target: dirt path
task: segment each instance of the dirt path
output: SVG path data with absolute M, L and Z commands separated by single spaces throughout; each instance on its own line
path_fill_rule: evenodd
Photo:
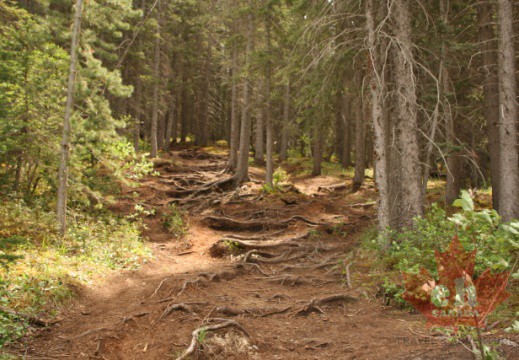
M 182 355 L 192 341 L 192 332 L 203 325 L 216 325 L 229 318 L 244 328 L 232 326 L 216 331 L 201 331 L 197 336 L 202 350 L 188 358 L 235 359 L 472 359 L 469 352 L 426 333 L 422 317 L 382 305 L 376 284 L 380 279 L 368 276 L 368 268 L 359 261 L 348 260 L 359 256 L 358 242 L 360 233 L 373 220 L 374 208 L 350 205 L 371 202 L 374 190 L 368 187 L 355 194 L 317 189 L 339 183 L 334 178 L 293 179 L 301 194 L 292 190 L 282 195 L 260 195 L 260 184 L 250 183 L 236 192 L 212 191 L 192 194 L 187 191 L 222 174 L 224 159 L 189 150 L 174 154 L 175 164 L 164 162 L 158 168 L 162 175 L 145 179 L 139 189 L 134 189 L 123 197 L 117 207 L 117 211 L 131 213 L 136 202 L 157 210 L 155 215 L 146 219 L 148 227 L 145 233 L 150 239 L 156 257 L 139 271 L 122 272 L 95 286 L 82 289 L 80 297 L 63 311 L 61 322 L 34 335 L 24 351 L 28 359 L 173 359 Z M 189 234 L 182 240 L 175 240 L 162 226 L 161 214 L 172 198 L 177 198 L 189 212 Z M 262 171 L 252 168 L 251 179 L 259 179 Z M 220 239 L 233 237 L 230 241 L 214 246 Z M 238 237 L 250 239 L 237 246 Z M 238 250 L 235 254 L 227 253 L 232 240 L 231 249 Z M 136 198 L 130 195 L 134 190 L 140 195 Z M 242 221 L 235 224 L 226 218 Z

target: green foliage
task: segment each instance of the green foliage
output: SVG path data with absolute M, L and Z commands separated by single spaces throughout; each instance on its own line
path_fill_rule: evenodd
M 55 214 L 39 204 L 27 205 L 22 201 L 11 200 L 0 207 L 0 239 L 17 239 L 10 242 L 8 253 L 16 255 L 23 254 L 23 257 L 12 258 L 7 267 L 0 267 L 0 305 L 16 309 L 31 314 L 36 314 L 50 305 L 54 306 L 73 295 L 70 286 L 89 282 L 95 275 L 114 269 L 132 269 L 137 267 L 152 254 L 141 241 L 139 233 L 140 222 L 136 221 L 131 222 L 107 212 L 92 214 L 81 212 L 74 213 L 69 224 L 69 230 L 65 238 L 60 237 L 56 227 Z M 0 314 L 0 345 L 23 334 L 26 325 L 7 315 Z
M 284 168 L 280 167 L 279 167 L 274 171 L 273 176 L 273 182 L 274 186 L 276 186 L 281 183 L 285 183 L 289 181 L 290 177 L 289 175 Z
M 0 238 L 0 266 L 7 268 L 8 263 L 13 261 L 22 257 L 23 256 L 13 254 L 13 248 L 27 241 L 21 236 L 14 235 L 16 236 L 12 236 L 5 238 Z
M 171 204 L 168 209 L 162 216 L 163 226 L 173 235 L 177 238 L 182 238 L 187 232 L 187 226 L 184 220 L 184 214 L 181 209 L 179 209 L 175 204 Z
M 237 242 L 230 240 L 225 240 L 224 243 L 228 250 L 231 254 L 236 254 L 241 252 L 242 248 Z
M 219 140 L 215 142 L 216 146 L 223 148 L 228 148 L 229 145 L 228 144 L 226 140 Z
M 511 270 L 518 257 L 519 225 L 517 221 L 506 224 L 502 223 L 497 213 L 493 210 L 475 211 L 473 201 L 465 190 L 454 204 L 462 210 L 449 217 L 443 209 L 434 204 L 424 218 L 416 219 L 415 228 L 405 230 L 401 232 L 389 231 L 390 247 L 386 250 L 373 233 L 369 238 L 369 242 L 379 251 L 385 265 L 390 269 L 402 272 L 418 272 L 421 267 L 425 267 L 433 276 L 437 276 L 437 272 L 435 260 L 435 251 L 442 252 L 446 250 L 453 236 L 457 235 L 466 250 L 470 251 L 477 249 L 475 272 L 476 277 L 488 268 L 497 271 Z M 387 280 L 383 286 L 386 291 L 400 301 L 403 288 L 395 281 Z M 518 273 L 512 275 L 517 278 Z

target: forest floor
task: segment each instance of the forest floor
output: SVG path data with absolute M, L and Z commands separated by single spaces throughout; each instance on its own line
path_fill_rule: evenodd
M 225 178 L 226 157 L 186 148 L 156 163 L 160 176 L 150 176 L 142 180 L 138 188 L 127 189 L 113 209 L 123 214 L 133 214 L 136 203 L 155 212 L 144 219 L 147 227 L 144 233 L 154 251 L 154 258 L 139 270 L 120 272 L 93 285 L 78 290 L 79 296 L 60 312 L 61 321 L 50 327 L 38 331 L 24 341 L 19 351 L 28 359 L 175 359 L 183 355 L 194 339 L 196 351 L 186 359 L 471 359 L 474 355 L 459 343 L 451 343 L 445 337 L 426 330 L 424 318 L 416 313 L 386 305 L 379 286 L 382 280 L 371 266 L 373 260 L 360 245 L 362 233 L 375 222 L 374 186 L 369 183 L 356 193 L 351 193 L 351 180 L 327 176 L 291 178 L 293 186 L 270 194 L 261 191 L 262 169 L 251 167 L 251 181 L 237 190 L 227 191 L 217 188 L 199 189 L 204 183 Z M 164 213 L 172 210 L 168 205 L 176 198 L 188 225 L 187 235 L 179 239 L 164 227 Z M 202 326 L 221 328 L 213 331 L 209 328 L 193 333 Z M 518 355 L 517 350 L 509 347 L 511 358 Z

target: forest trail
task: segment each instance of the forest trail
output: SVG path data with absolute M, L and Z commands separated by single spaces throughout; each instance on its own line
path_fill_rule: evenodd
M 191 344 L 193 331 L 203 325 L 221 324 L 226 319 L 236 321 L 223 324 L 231 326 L 215 331 L 201 331 L 197 336 L 201 351 L 185 358 L 194 359 L 400 359 L 473 358 L 470 352 L 426 331 L 423 317 L 385 305 L 377 285 L 382 279 L 369 275 L 358 244 L 361 233 L 375 218 L 375 210 L 368 204 L 373 201 L 374 189 L 368 185 L 353 195 L 347 190 L 334 190 L 333 185 L 344 183 L 344 179 L 322 177 L 290 179 L 295 186 L 284 193 L 267 195 L 261 192 L 262 171 L 251 167 L 251 181 L 236 191 L 203 191 L 199 193 L 187 191 L 217 178 L 225 178 L 226 158 L 191 149 L 174 152 L 172 157 L 156 163 L 160 175 L 143 179 L 139 188 L 126 190 L 115 208 L 123 214 L 133 213 L 136 204 L 155 209 L 155 214 L 145 218 L 147 235 L 155 257 L 139 270 L 121 272 L 93 286 L 79 290 L 80 296 L 62 311 L 60 323 L 32 335 L 23 351 L 28 359 L 177 359 Z M 163 227 L 161 214 L 173 198 L 177 198 L 186 213 L 189 230 L 183 239 L 177 240 Z M 233 255 L 228 253 L 229 248 L 237 252 Z M 345 179 L 349 189 L 352 180 Z

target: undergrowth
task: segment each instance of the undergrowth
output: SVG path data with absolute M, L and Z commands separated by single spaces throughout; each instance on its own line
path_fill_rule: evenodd
M 153 171 L 153 164 L 143 157 L 137 157 L 126 143 L 113 147 L 116 156 L 85 171 L 81 182 L 71 180 L 69 195 L 68 228 L 66 236 L 60 237 L 55 212 L 55 194 L 48 190 L 37 192 L 30 200 L 18 193 L 5 193 L 0 199 L 0 305 L 28 315 L 49 319 L 53 317 L 59 305 L 74 295 L 74 289 L 91 282 L 97 277 L 114 269 L 134 269 L 151 257 L 151 252 L 140 239 L 141 215 L 136 208 L 137 216 L 121 217 L 108 210 L 107 205 L 113 203 L 113 195 L 119 193 L 123 185 L 132 186 L 134 181 Z M 8 343 L 24 334 L 30 328 L 20 318 L 0 312 L 0 349 Z
M 364 237 L 364 245 L 376 251 L 379 258 L 379 264 L 384 270 L 382 287 L 386 296 L 390 297 L 399 305 L 406 305 L 402 297 L 404 290 L 401 280 L 401 272 L 416 273 L 424 266 L 433 276 L 437 278 L 437 272 L 435 258 L 435 251 L 446 251 L 454 235 L 458 236 L 466 251 L 477 250 L 474 276 L 477 278 L 482 272 L 489 268 L 494 272 L 511 271 L 508 289 L 512 294 L 512 299 L 506 303 L 511 304 L 517 303 L 518 293 L 516 288 L 519 277 L 519 272 L 516 266 L 519 258 L 519 221 L 513 221 L 509 223 L 503 223 L 496 211 L 487 209 L 475 210 L 474 203 L 468 192 L 463 191 L 461 197 L 453 204 L 461 210 L 449 217 L 444 209 L 434 203 L 423 218 L 416 219 L 414 228 L 400 232 L 389 230 L 386 238 L 382 242 L 376 231 L 372 231 Z M 513 323 L 513 318 L 517 316 L 519 310 L 517 306 L 503 305 L 494 313 L 494 318 L 505 318 Z M 389 238 L 389 249 L 384 245 Z

